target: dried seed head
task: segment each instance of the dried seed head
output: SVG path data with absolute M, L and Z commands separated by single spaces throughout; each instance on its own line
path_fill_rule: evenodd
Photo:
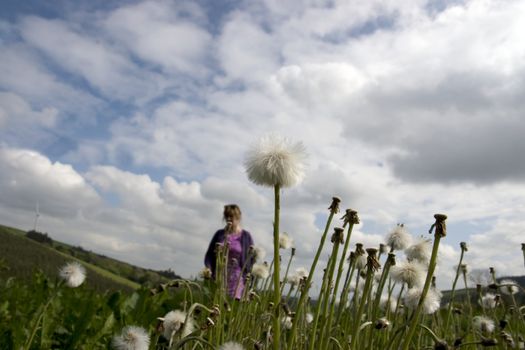
M 447 343 L 443 340 L 439 340 L 435 342 L 434 346 L 434 350 L 449 350 L 450 348 Z
M 355 252 L 357 255 L 364 255 L 365 253 L 364 249 L 363 248 L 363 244 L 361 243 L 356 243 L 356 247 Z
M 341 200 L 339 197 L 335 196 L 333 198 L 332 196 L 332 201 L 329 207 L 327 208 L 334 214 L 339 212 L 339 205 L 341 201 Z
M 505 329 L 506 325 L 507 327 L 508 321 L 504 319 L 502 319 L 499 321 L 499 325 L 500 329 L 503 329 L 501 330 Z
M 383 317 L 376 320 L 375 326 L 374 324 L 375 329 L 381 330 L 384 329 L 388 328 L 391 324 L 389 320 L 387 318 Z
M 344 227 L 348 224 L 359 224 L 360 222 L 360 220 L 357 211 L 356 211 L 352 209 L 346 209 L 345 214 L 341 219 L 343 220 L 343 227 Z
M 446 235 L 446 225 L 445 220 L 447 219 L 447 215 L 443 214 L 435 214 L 434 217 L 436 220 L 434 224 L 430 227 L 429 232 L 429 233 L 433 233 L 432 232 L 435 227 L 435 234 L 436 236 L 445 237 Z
M 467 243 L 465 242 L 460 242 L 460 248 L 464 251 L 468 251 Z
M 487 347 L 496 346 L 498 343 L 496 339 L 490 338 L 482 338 L 481 342 L 480 343 L 483 347 Z
M 334 232 L 331 238 L 331 242 L 334 243 L 344 244 L 344 229 L 338 227 L 334 227 Z
M 378 271 L 381 267 L 376 255 L 378 250 L 375 248 L 367 248 L 366 250 L 368 254 L 367 261 L 367 267 L 374 272 Z

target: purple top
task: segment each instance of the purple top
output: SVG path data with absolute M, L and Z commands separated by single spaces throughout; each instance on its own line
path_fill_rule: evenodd
M 229 241 L 230 245 L 229 264 L 228 270 L 233 270 L 230 266 L 231 262 L 232 267 L 236 265 L 241 272 L 244 265 L 243 278 L 241 279 L 243 286 L 247 273 L 251 271 L 252 266 L 254 262 L 254 258 L 249 256 L 249 249 L 253 244 L 253 240 L 249 232 L 243 229 L 240 234 L 229 235 L 227 239 L 235 241 Z M 215 233 L 210 243 L 205 256 L 204 263 L 212 272 L 213 277 L 215 277 L 216 261 L 215 245 L 219 243 L 224 243 L 226 236 L 225 230 L 221 229 Z M 232 255 L 232 250 L 237 251 L 235 259 Z M 233 249 L 232 244 L 237 247 Z M 233 265 L 234 261 L 238 262 Z
M 240 266 L 239 262 L 241 259 L 242 255 L 241 232 L 235 234 L 230 234 L 225 237 L 229 245 L 228 257 L 227 276 L 227 284 L 228 294 L 232 297 L 239 299 L 242 297 L 242 293 L 244 289 L 244 280 L 241 276 L 242 267 Z

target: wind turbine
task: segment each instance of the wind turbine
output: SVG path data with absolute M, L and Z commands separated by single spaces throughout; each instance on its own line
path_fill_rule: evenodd
M 37 232 L 36 231 L 37 223 L 40 215 L 39 208 L 39 202 L 36 203 L 35 214 L 35 218 L 33 231 Z

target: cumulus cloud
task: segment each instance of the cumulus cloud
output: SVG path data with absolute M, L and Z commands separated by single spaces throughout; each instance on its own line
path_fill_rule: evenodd
M 100 198 L 93 188 L 87 184 L 83 177 L 69 165 L 58 162 L 52 162 L 46 157 L 34 151 L 0 147 L 0 159 L 2 171 L 0 175 L 1 198 L 0 202 L 3 207 L 29 211 L 33 211 L 38 202 L 42 213 L 62 218 L 75 217 L 78 211 L 92 208 L 100 203 Z
M 297 266 L 309 266 L 321 234 L 332 195 L 343 198 L 342 209 L 356 208 L 363 221 L 351 240 L 377 246 L 391 226 L 403 221 L 415 235 L 426 234 L 436 212 L 448 213 L 451 231 L 442 245 L 438 283 L 446 284 L 459 253 L 459 240 L 470 242 L 468 257 L 473 266 L 490 263 L 500 270 L 507 258 L 499 253 L 512 251 L 519 238 L 524 194 L 518 184 L 524 177 L 522 109 L 524 81 L 523 2 L 515 0 L 432 2 L 333 2 L 303 1 L 297 3 L 269 0 L 247 2 L 220 9 L 189 2 L 139 2 L 93 10 L 81 5 L 51 19 L 36 12 L 0 22 L 0 132 L 2 136 L 0 187 L 1 219 L 14 224 L 23 224 L 33 215 L 36 197 L 41 197 L 42 223 L 50 232 L 108 254 L 146 266 L 169 268 L 187 276 L 199 270 L 210 236 L 221 224 L 222 205 L 237 201 L 243 210 L 243 225 L 252 232 L 257 243 L 271 251 L 272 193 L 248 183 L 242 164 L 244 153 L 253 140 L 272 130 L 304 143 L 310 158 L 304 184 L 283 192 L 281 227 L 298 241 Z M 71 141 L 62 153 L 52 153 L 44 133 L 63 129 Z M 38 124 L 29 137 L 7 136 L 23 134 L 21 125 Z M 512 257 L 512 265 L 521 266 L 519 250 Z
M 141 71 L 135 64 L 99 36 L 92 37 L 73 28 L 70 23 L 59 20 L 51 20 L 30 16 L 23 19 L 20 25 L 21 35 L 28 43 L 39 49 L 63 69 L 84 79 L 93 87 L 111 99 L 129 99 L 134 97 L 140 100 L 159 89 L 160 77 L 156 77 L 154 73 Z
M 158 2 L 144 2 L 122 7 L 115 10 L 104 20 L 104 25 L 111 36 L 133 53 L 144 60 L 158 65 L 167 71 L 183 72 L 198 76 L 202 76 L 207 70 L 205 64 L 211 43 L 212 36 L 201 26 L 206 20 L 202 11 L 196 4 L 184 3 L 172 3 L 165 1 Z

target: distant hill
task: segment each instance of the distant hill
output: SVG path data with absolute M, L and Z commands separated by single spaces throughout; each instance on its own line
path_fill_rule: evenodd
M 473 305 L 477 305 L 478 297 L 476 288 L 469 288 L 468 291 L 463 288 L 457 288 L 455 294 L 455 300 L 460 301 L 467 300 L 467 295 L 470 296 L 470 299 Z M 521 287 L 525 287 L 525 276 L 511 276 L 499 277 L 497 276 L 498 283 L 505 279 L 509 279 L 514 281 L 520 285 Z M 514 296 L 519 305 L 525 303 L 525 294 L 521 291 Z M 445 304 L 449 302 L 451 294 L 450 290 L 442 291 L 443 296 L 442 303 Z M 488 292 L 495 293 L 499 293 L 495 290 L 489 289 L 487 287 L 483 287 L 482 291 L 482 295 Z M 510 297 L 502 293 L 500 293 L 503 299 L 510 303 L 511 301 Z
M 73 260 L 79 261 L 87 268 L 89 285 L 100 291 L 111 290 L 121 290 L 130 291 L 137 288 L 142 284 L 156 285 L 178 277 L 173 271 L 157 271 L 142 268 L 85 250 L 81 247 L 76 247 L 54 240 L 45 233 L 32 231 L 28 233 L 15 228 L 0 225 L 0 279 L 12 277 L 28 281 L 33 277 L 35 271 L 40 270 L 50 277 L 56 276 L 59 269 L 67 262 Z

